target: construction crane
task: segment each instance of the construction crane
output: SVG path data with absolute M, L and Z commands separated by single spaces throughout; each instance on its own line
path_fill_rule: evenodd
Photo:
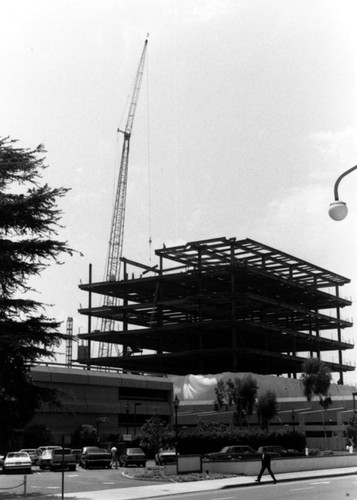
M 110 234 L 108 256 L 106 265 L 105 278 L 106 281 L 118 281 L 120 277 L 120 267 L 123 244 L 127 185 L 128 171 L 129 149 L 135 114 L 137 106 L 143 75 L 148 39 L 146 38 L 137 71 L 125 129 L 123 130 L 116 130 L 124 135 L 120 166 L 113 214 Z M 112 353 L 112 344 L 102 342 L 99 344 L 98 357 L 109 357 Z M 108 319 L 102 319 L 101 324 L 101 331 L 110 331 L 114 330 L 114 320 Z M 102 306 L 114 306 L 118 304 L 118 299 L 110 296 L 105 296 Z M 120 354 L 116 345 L 117 354 Z

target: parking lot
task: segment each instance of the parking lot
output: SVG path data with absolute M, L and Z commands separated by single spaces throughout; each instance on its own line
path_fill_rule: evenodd
M 131 479 L 126 476 L 132 471 L 137 470 L 136 467 L 112 469 L 92 469 L 88 470 L 77 466 L 77 470 L 72 472 L 68 471 L 64 471 L 64 491 L 68 493 L 82 491 L 90 491 L 102 489 L 121 488 L 126 488 L 139 485 L 152 484 L 152 482 L 143 480 L 140 481 Z M 26 487 L 28 495 L 36 493 L 47 494 L 61 493 L 62 489 L 62 472 L 40 471 L 37 466 L 33 466 L 33 470 L 32 474 L 26 475 Z M 5 498 L 11 498 L 10 493 L 18 495 L 24 493 L 24 474 L 19 473 L 13 474 L 1 474 L 0 487 L 0 499 Z M 152 461 L 148 461 L 148 467 Z

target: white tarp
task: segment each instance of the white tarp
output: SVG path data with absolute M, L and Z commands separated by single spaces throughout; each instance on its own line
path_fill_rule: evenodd
M 174 383 L 174 392 L 181 401 L 211 401 L 215 400 L 215 394 L 214 390 L 218 380 L 222 379 L 226 381 L 231 378 L 234 382 L 234 378 L 241 378 L 248 373 L 239 373 L 226 372 L 218 374 L 198 375 L 191 374 L 186 376 L 172 375 L 167 376 Z M 260 375 L 252 373 L 251 375 L 256 379 L 258 387 L 258 395 L 265 392 L 269 389 L 276 393 L 277 398 L 284 398 L 299 397 L 303 396 L 303 388 L 300 379 L 295 379 L 270 375 Z M 330 391 L 332 397 L 334 394 L 345 395 L 351 395 L 352 387 L 333 384 L 331 384 Z

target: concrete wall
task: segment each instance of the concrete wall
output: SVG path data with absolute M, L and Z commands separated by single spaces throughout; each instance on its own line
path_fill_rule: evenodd
M 271 463 L 271 467 L 274 473 L 282 473 L 303 471 L 312 470 L 331 469 L 351 467 L 357 467 L 357 453 L 352 454 L 336 455 L 318 457 L 308 457 L 282 458 L 272 459 Z M 222 461 L 202 462 L 202 469 L 204 472 L 233 474 L 240 475 L 253 476 L 258 474 L 261 467 L 261 460 L 252 460 L 250 461 Z M 176 474 L 176 464 L 170 464 L 165 466 L 165 472 L 168 474 Z M 180 460 L 184 462 L 184 456 L 180 456 Z

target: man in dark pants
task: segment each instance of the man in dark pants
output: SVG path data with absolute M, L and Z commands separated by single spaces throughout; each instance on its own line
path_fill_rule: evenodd
M 254 481 L 259 482 L 266 468 L 274 482 L 274 484 L 277 482 L 275 477 L 271 469 L 271 459 L 269 453 L 263 452 L 261 462 L 261 469 L 256 480 Z

